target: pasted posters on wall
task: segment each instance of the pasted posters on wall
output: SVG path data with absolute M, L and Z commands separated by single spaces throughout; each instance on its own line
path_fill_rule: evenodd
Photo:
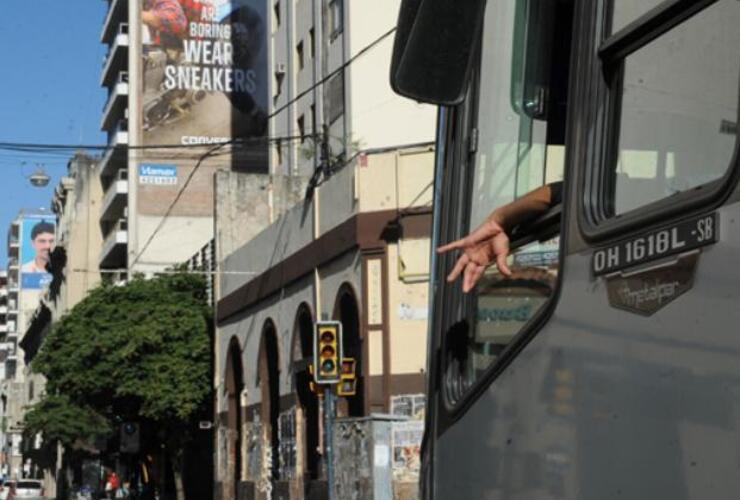
M 51 281 L 51 274 L 46 270 L 50 260 L 51 251 L 54 249 L 56 228 L 54 219 L 48 215 L 27 215 L 22 219 L 21 234 L 21 251 L 20 255 L 21 267 L 21 289 L 40 289 Z
M 142 0 L 142 54 L 144 59 L 142 112 L 144 144 L 181 144 L 185 146 L 225 142 L 235 138 L 256 138 L 265 136 L 267 129 L 268 90 L 266 8 L 265 0 Z M 262 167 L 267 158 L 267 142 L 262 140 L 257 148 L 253 142 L 247 160 L 263 163 L 243 166 L 249 170 Z

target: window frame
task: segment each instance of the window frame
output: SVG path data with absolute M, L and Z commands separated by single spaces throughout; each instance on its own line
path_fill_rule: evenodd
M 586 241 L 596 242 L 642 230 L 648 225 L 660 224 L 672 218 L 719 207 L 733 191 L 740 173 L 740 139 L 736 133 L 734 153 L 723 176 L 719 178 L 686 191 L 645 204 L 618 215 L 610 214 L 608 208 L 614 197 L 614 178 L 613 173 L 619 153 L 619 141 L 624 72 L 626 58 L 720 0 L 665 0 L 664 2 L 633 20 L 621 29 L 603 37 L 595 63 L 599 66 L 604 91 L 600 103 L 605 111 L 601 135 L 604 139 L 604 147 L 600 148 L 588 169 L 584 169 L 584 185 L 581 210 L 579 210 L 579 223 L 582 235 Z M 601 0 L 607 3 L 606 28 L 605 33 L 609 33 L 615 0 Z M 740 122 L 740 105 L 737 118 Z M 740 80 L 737 90 L 740 96 Z
M 434 370 L 442 403 L 441 426 L 445 427 L 461 417 L 490 386 L 539 332 L 549 320 L 559 300 L 562 283 L 561 274 L 564 262 L 566 237 L 565 230 L 567 218 L 563 213 L 566 205 L 561 203 L 527 225 L 523 231 L 515 231 L 511 236 L 511 253 L 523 246 L 537 240 L 545 241 L 559 234 L 558 265 L 559 273 L 549 300 L 527 321 L 492 363 L 453 401 L 450 397 L 446 379 L 449 366 L 447 353 L 451 350 L 446 338 L 460 321 L 469 321 L 469 328 L 475 328 L 475 305 L 477 293 L 463 294 L 458 283 L 442 286 L 435 284 L 437 288 L 434 305 L 435 311 L 441 311 L 434 316 L 435 345 L 439 345 Z M 440 233 L 445 242 L 463 237 L 469 229 L 472 206 L 468 201 L 474 181 L 472 173 L 476 163 L 476 151 L 470 147 L 474 129 L 478 129 L 480 89 L 480 74 L 482 62 L 482 35 L 478 42 L 468 90 L 463 104 L 451 109 L 448 126 L 450 130 L 444 149 L 446 153 L 442 198 Z M 443 281 L 452 264 L 458 258 L 457 253 L 438 256 L 436 274 Z M 568 198 L 569 162 L 565 161 L 563 200 Z M 574 62 L 571 51 L 571 71 Z

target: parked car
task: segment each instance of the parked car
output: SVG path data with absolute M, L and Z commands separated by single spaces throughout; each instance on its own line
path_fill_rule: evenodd
M 5 481 L 0 487 L 0 500 L 15 500 L 16 496 L 15 495 L 15 481 Z
M 43 500 L 43 485 L 40 480 L 22 479 L 15 482 L 15 499 L 34 500 Z

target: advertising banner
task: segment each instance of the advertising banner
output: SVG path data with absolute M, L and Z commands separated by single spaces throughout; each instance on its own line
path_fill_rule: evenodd
M 144 93 L 142 101 L 143 141 L 145 145 L 166 144 L 214 144 L 238 138 L 263 138 L 267 132 L 268 86 L 266 8 L 265 0 L 141 0 L 142 4 L 142 53 L 144 60 Z M 252 171 L 266 168 L 268 150 L 266 141 L 260 141 L 247 152 L 244 165 L 233 165 Z
M 21 273 L 21 289 L 41 289 L 50 282 L 52 278 L 51 274 L 47 272 L 46 268 L 50 260 L 50 256 L 55 244 L 55 233 L 56 229 L 54 219 L 49 216 L 43 216 L 25 215 L 21 223 L 21 246 L 20 251 Z

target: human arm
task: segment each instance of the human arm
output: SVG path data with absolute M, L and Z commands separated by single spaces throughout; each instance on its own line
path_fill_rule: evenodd
M 509 252 L 509 234 L 513 228 L 544 213 L 552 206 L 560 202 L 563 183 L 542 186 L 513 201 L 494 210 L 481 225 L 465 237 L 437 248 L 438 253 L 445 253 L 455 249 L 463 251 L 447 278 L 447 282 L 454 282 L 462 273 L 463 279 L 462 288 L 464 293 L 469 292 L 476 284 L 488 266 L 495 262 L 500 272 L 505 276 L 511 276 L 511 271 L 506 262 Z

